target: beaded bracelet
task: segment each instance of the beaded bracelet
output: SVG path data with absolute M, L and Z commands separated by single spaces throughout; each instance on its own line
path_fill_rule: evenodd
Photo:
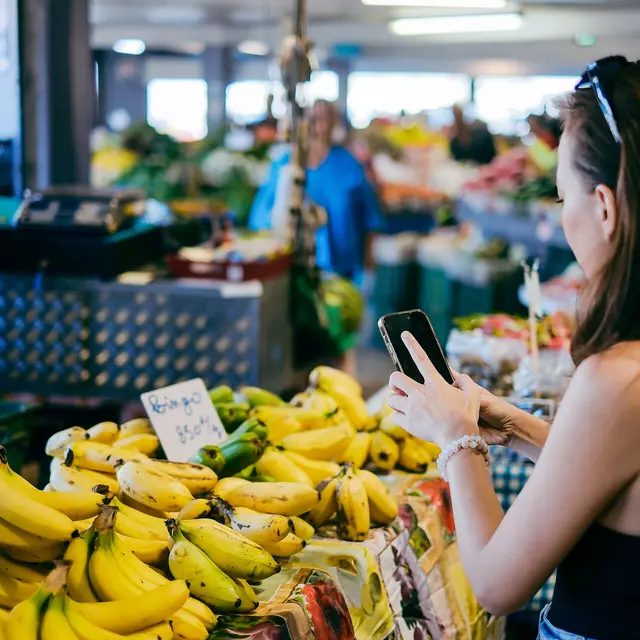
M 491 463 L 489 453 L 489 448 L 486 442 L 481 436 L 475 435 L 464 435 L 464 436 L 449 443 L 441 452 L 437 460 L 437 465 L 444 480 L 449 481 L 446 472 L 446 467 L 451 458 L 457 453 L 464 449 L 471 449 L 484 456 L 487 468 Z

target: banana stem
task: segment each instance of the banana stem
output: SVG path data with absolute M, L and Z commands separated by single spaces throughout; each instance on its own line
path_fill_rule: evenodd
M 179 539 L 179 536 L 183 536 L 182 535 L 179 530 L 178 522 L 176 519 L 170 518 L 165 523 L 170 536 L 175 540 Z
M 94 522 L 95 529 L 100 533 L 105 533 L 113 529 L 118 511 L 118 508 L 107 505 L 101 505 L 99 514 Z
M 48 594 L 52 594 L 56 593 L 66 585 L 67 575 L 71 566 L 60 563 L 51 571 L 45 579 L 40 589 Z

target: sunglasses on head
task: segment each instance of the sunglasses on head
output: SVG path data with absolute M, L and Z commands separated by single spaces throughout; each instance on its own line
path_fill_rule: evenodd
M 610 99 L 607 94 L 611 93 L 612 83 L 619 70 L 632 65 L 624 56 L 612 56 L 590 63 L 574 90 L 592 89 L 594 93 L 614 139 L 618 145 L 622 146 L 622 138 Z

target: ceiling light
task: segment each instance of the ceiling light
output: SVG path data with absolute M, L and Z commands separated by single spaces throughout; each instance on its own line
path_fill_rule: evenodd
M 263 57 L 268 55 L 270 51 L 269 46 L 263 42 L 251 40 L 247 40 L 240 43 L 237 47 L 238 52 L 246 55 L 259 56 Z
M 583 33 L 577 35 L 574 40 L 575 44 L 582 47 L 590 47 L 594 46 L 597 42 L 597 38 L 594 34 L 588 33 Z
M 393 33 L 404 36 L 421 35 L 474 33 L 518 30 L 522 24 L 522 16 L 517 13 L 468 15 L 437 17 L 399 19 L 391 22 L 389 26 Z
M 144 41 L 137 39 L 120 39 L 114 43 L 112 49 L 118 53 L 130 55 L 140 55 L 145 52 L 146 48 Z
M 361 0 L 364 5 L 375 6 L 404 7 L 418 7 L 441 8 L 450 9 L 454 8 L 477 9 L 500 9 L 507 6 L 507 0 Z

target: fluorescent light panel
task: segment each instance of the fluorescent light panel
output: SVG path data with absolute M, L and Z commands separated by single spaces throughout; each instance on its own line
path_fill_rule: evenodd
M 505 31 L 516 31 L 522 26 L 522 16 L 516 13 L 468 15 L 421 18 L 411 18 L 395 20 L 390 23 L 390 28 L 393 33 L 403 36 L 421 35 L 454 34 L 475 33 Z
M 268 55 L 270 50 L 268 45 L 262 42 L 253 40 L 242 41 L 237 47 L 237 50 L 241 53 L 248 55 L 259 56 L 263 57 Z
M 453 9 L 457 8 L 470 9 L 501 9 L 507 7 L 507 0 L 361 0 L 364 5 L 373 6 L 404 7 L 419 7 L 438 8 Z
M 137 39 L 122 39 L 115 42 L 112 48 L 117 53 L 132 55 L 141 55 L 147 49 L 144 41 Z

